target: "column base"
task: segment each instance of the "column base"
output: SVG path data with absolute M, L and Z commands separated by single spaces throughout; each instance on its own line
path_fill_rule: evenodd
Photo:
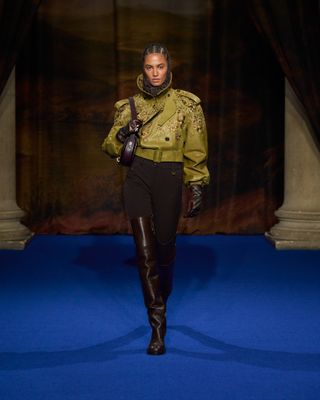
M 30 239 L 32 238 L 33 234 L 27 227 L 20 223 L 20 219 L 23 215 L 23 213 L 20 209 L 12 211 L 0 211 L 0 249 L 19 250 L 23 250 Z
M 274 213 L 279 219 L 279 223 L 272 227 L 270 231 L 265 233 L 266 238 L 278 249 L 320 249 L 320 213 L 316 212 L 305 212 L 279 209 Z

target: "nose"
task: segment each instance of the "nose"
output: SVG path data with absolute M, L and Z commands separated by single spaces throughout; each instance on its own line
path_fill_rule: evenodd
M 157 68 L 154 68 L 153 71 L 153 75 L 154 77 L 158 76 L 158 72 Z

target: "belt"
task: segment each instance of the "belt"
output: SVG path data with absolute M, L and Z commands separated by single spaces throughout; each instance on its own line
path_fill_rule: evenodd
M 183 154 L 182 150 L 165 150 L 153 149 L 149 149 L 138 147 L 137 148 L 135 154 L 138 156 L 151 160 L 155 162 L 183 162 Z

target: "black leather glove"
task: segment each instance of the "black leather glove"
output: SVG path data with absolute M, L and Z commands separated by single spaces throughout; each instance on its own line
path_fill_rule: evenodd
M 202 199 L 203 195 L 202 192 L 202 188 L 201 186 L 196 184 L 197 185 L 191 185 L 189 188 L 189 192 L 187 198 L 187 211 L 185 215 L 184 214 L 184 218 L 191 218 L 196 216 L 200 213 L 202 205 Z
M 121 143 L 124 143 L 127 137 L 132 133 L 134 133 L 138 135 L 138 132 L 140 128 L 142 125 L 142 121 L 138 119 L 133 119 L 135 120 L 131 120 L 127 125 L 123 127 L 117 132 L 116 137 Z

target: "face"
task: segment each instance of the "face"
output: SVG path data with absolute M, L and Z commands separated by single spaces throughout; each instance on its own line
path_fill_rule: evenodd
M 159 86 L 165 81 L 168 68 L 168 64 L 166 59 L 164 55 L 160 53 L 151 53 L 146 56 L 144 62 L 144 72 L 147 78 L 152 86 Z

